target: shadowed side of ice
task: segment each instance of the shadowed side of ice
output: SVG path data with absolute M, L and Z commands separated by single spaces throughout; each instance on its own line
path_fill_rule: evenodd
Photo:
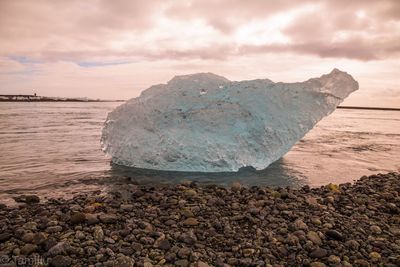
M 198 172 L 235 172 L 241 168 L 250 166 L 260 171 L 280 158 L 320 120 L 329 114 L 352 92 L 358 89 L 358 83 L 347 73 L 334 69 L 331 73 L 299 83 L 275 83 L 267 79 L 235 82 L 211 73 L 202 73 L 175 77 L 166 84 L 155 85 L 146 90 L 138 97 L 130 100 L 110 113 L 103 129 L 102 142 L 103 150 L 112 156 L 112 161 L 117 164 L 137 168 L 160 170 Z

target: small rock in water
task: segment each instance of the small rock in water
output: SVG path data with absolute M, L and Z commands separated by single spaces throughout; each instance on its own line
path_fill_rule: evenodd
M 38 196 L 34 195 L 23 195 L 15 197 L 14 196 L 14 200 L 17 202 L 31 204 L 39 203 L 40 202 L 40 198 Z

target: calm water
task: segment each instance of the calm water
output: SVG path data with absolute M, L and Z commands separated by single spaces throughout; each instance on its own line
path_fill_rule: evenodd
M 12 195 L 24 193 L 37 193 L 45 197 L 61 196 L 66 197 L 80 191 L 99 189 L 106 190 L 110 188 L 117 189 L 127 183 L 158 183 L 179 182 L 185 180 L 196 180 L 202 182 L 216 182 L 222 184 L 229 184 L 235 180 L 250 185 L 266 185 L 297 186 L 305 184 L 317 186 L 332 182 L 336 183 L 351 182 L 360 176 L 381 172 L 400 171 L 400 112 L 396 111 L 348 110 L 340 109 L 321 121 L 286 155 L 265 170 L 256 172 L 245 170 L 239 173 L 207 174 L 160 172 L 125 168 L 109 164 L 110 160 L 100 149 L 101 128 L 108 112 L 121 103 L 114 102 L 98 103 L 3 103 L 0 107 L 0 200 L 6 200 Z

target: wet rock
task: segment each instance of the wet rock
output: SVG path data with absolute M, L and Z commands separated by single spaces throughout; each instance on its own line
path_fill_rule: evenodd
M 158 248 L 163 249 L 161 250 L 168 251 L 171 247 L 171 245 L 169 241 L 164 239 L 165 240 L 160 241 L 158 245 Z
M 233 192 L 237 192 L 241 190 L 242 186 L 239 182 L 234 182 L 233 184 L 232 182 L 231 189 Z
M 192 211 L 190 209 L 186 208 L 184 209 L 182 209 L 181 212 L 182 215 L 188 218 L 193 217 L 194 217 L 194 215 Z
M 186 218 L 188 219 L 184 220 L 183 224 L 186 226 L 197 226 L 199 223 L 197 219 L 196 218 L 192 218 L 192 217 L 190 218 Z
M 369 255 L 370 259 L 375 262 L 376 262 L 377 260 L 378 262 L 381 257 L 381 255 L 377 252 L 371 252 Z
M 21 248 L 20 253 L 23 255 L 28 255 L 36 251 L 37 250 L 37 246 L 33 244 L 26 244 Z
M 317 248 L 315 249 L 309 254 L 311 256 L 309 257 L 316 258 L 322 258 L 326 257 L 328 253 L 326 252 L 328 251 L 322 248 Z
M 138 252 L 139 252 L 143 249 L 143 245 L 139 243 L 135 242 L 134 241 L 131 245 L 132 249 Z
M 32 243 L 34 238 L 34 234 L 32 233 L 26 233 L 22 236 L 21 240 L 26 243 Z
M 357 267 L 369 267 L 370 265 L 367 260 L 361 259 L 357 259 L 354 261 L 354 265 Z
M 85 222 L 86 218 L 85 214 L 81 212 L 77 212 L 72 215 L 71 215 L 70 219 L 70 223 L 74 225 L 75 224 L 80 224 L 84 222 Z
M 189 264 L 188 260 L 184 259 L 179 260 L 175 261 L 174 265 L 180 267 L 188 267 L 189 265 Z
M 352 250 L 358 251 L 358 250 L 360 246 L 360 244 L 355 240 L 349 240 L 345 242 L 346 247 L 347 247 Z
M 197 240 L 197 239 L 196 235 L 192 232 L 187 232 L 189 233 L 184 233 L 180 235 L 179 240 L 180 240 L 186 244 L 191 245 L 195 244 Z
M 184 247 L 180 249 L 179 250 L 177 254 L 180 258 L 187 258 L 189 257 L 191 253 L 191 249 L 187 248 L 188 247 Z
M 113 266 L 118 267 L 133 267 L 135 265 L 135 261 L 131 258 L 126 256 L 121 256 L 117 258 L 114 263 Z
M 382 233 L 382 231 L 380 227 L 376 225 L 374 225 L 370 227 L 371 232 L 376 235 L 378 235 Z
M 192 189 L 189 189 L 185 191 L 184 194 L 188 197 L 194 197 L 198 194 L 197 193 L 196 191 Z
M 61 255 L 58 255 L 56 256 L 50 260 L 50 266 L 59 267 L 66 267 L 71 266 L 72 262 L 72 259 L 70 257 Z
M 38 224 L 35 222 L 33 221 L 30 221 L 26 222 L 23 226 L 23 227 L 25 230 L 36 231 L 37 229 Z
M 47 227 L 46 232 L 47 233 L 52 234 L 60 232 L 63 230 L 62 226 L 56 225 L 57 226 L 53 226 Z
M 70 245 L 66 242 L 60 242 L 50 248 L 47 253 L 50 257 L 58 255 L 66 254 L 69 246 Z
M 38 232 L 33 235 L 33 239 L 32 242 L 37 245 L 40 245 L 44 243 L 47 239 L 47 234 L 40 232 Z
M 12 234 L 7 232 L 2 232 L 4 233 L 0 233 L 0 242 L 4 242 L 8 240 L 12 237 Z
M 76 239 L 81 240 L 85 239 L 86 237 L 86 236 L 83 232 L 78 230 L 77 232 L 76 230 L 75 237 Z
M 343 236 L 339 231 L 333 230 L 329 230 L 325 232 L 325 235 L 329 237 L 330 238 L 341 241 L 345 238 Z
M 94 226 L 93 235 L 94 239 L 98 241 L 102 241 L 104 238 L 104 234 L 103 230 L 101 226 L 96 226 L 95 228 Z
M 315 244 L 318 245 L 322 245 L 322 241 L 320 237 L 317 233 L 313 231 L 309 231 L 307 234 L 307 238 Z
M 304 220 L 298 219 L 294 222 L 294 226 L 296 230 L 307 230 L 308 228 L 308 226 L 302 221 Z
M 131 204 L 123 204 L 119 207 L 124 211 L 125 211 L 129 212 L 133 210 L 134 210 L 134 206 Z
M 22 195 L 13 198 L 16 202 L 23 203 L 31 204 L 35 204 L 40 202 L 40 198 L 38 196 L 34 195 Z
M 210 267 L 210 265 L 202 261 L 198 261 L 195 265 L 195 267 Z
M 310 206 L 314 208 L 318 208 L 319 210 L 320 206 L 320 205 L 315 197 L 310 196 L 306 196 L 305 198 L 305 202 Z
M 91 225 L 99 223 L 98 215 L 97 214 L 93 214 L 87 213 L 85 215 L 86 223 L 89 225 Z
M 255 252 L 255 250 L 251 248 L 245 248 L 242 253 L 244 257 L 251 257 Z
M 339 257 L 335 255 L 330 255 L 328 258 L 328 262 L 331 264 L 336 265 L 340 264 L 341 260 L 340 257 Z
M 326 265 L 324 263 L 320 262 L 312 262 L 310 265 L 310 267 L 326 267 Z
M 322 225 L 322 223 L 320 219 L 318 218 L 312 218 L 311 221 L 314 225 L 319 225 L 317 226 Z
M 100 221 L 106 224 L 112 224 L 117 222 L 118 220 L 118 216 L 115 214 L 100 214 L 99 217 Z

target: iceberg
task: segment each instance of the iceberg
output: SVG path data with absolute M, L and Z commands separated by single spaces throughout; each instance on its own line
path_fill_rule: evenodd
M 358 89 L 358 83 L 348 73 L 335 69 L 331 73 L 302 82 L 291 83 L 273 82 L 268 79 L 262 79 L 243 81 L 231 81 L 223 77 L 210 73 L 200 73 L 175 77 L 166 84 L 155 85 L 143 91 L 139 97 L 131 99 L 108 114 L 102 133 L 101 142 L 103 151 L 109 154 L 115 164 L 147 169 L 174 171 L 213 172 L 233 172 L 245 167 L 252 167 L 258 170 L 264 169 L 273 162 L 280 158 L 320 120 L 331 113 L 350 93 Z

